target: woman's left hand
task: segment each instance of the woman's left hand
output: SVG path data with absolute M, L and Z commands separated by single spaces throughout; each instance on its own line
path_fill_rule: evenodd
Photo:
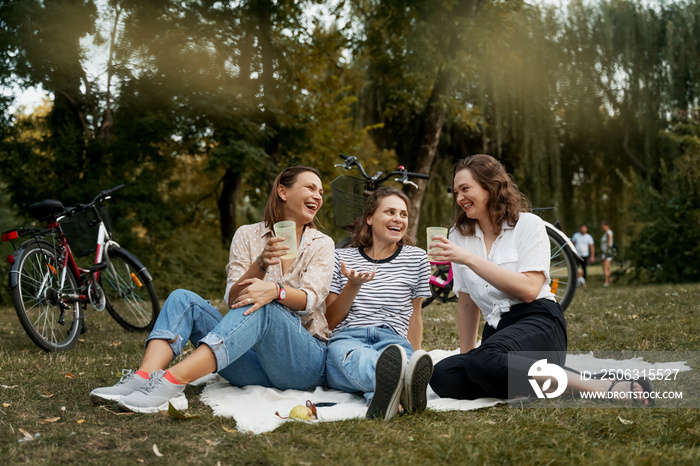
M 277 292 L 277 284 L 270 282 L 261 280 L 257 278 L 243 280 L 239 285 L 244 288 L 239 294 L 230 309 L 234 309 L 250 305 L 251 307 L 244 312 L 244 315 L 248 315 L 254 312 L 261 307 L 271 302 L 278 297 Z

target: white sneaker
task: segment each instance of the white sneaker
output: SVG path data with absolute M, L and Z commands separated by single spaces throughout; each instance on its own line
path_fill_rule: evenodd
M 122 398 L 117 405 L 124 410 L 141 413 L 156 413 L 160 411 L 167 411 L 169 401 L 176 409 L 181 410 L 187 409 L 188 405 L 184 392 L 187 384 L 175 384 L 166 379 L 164 370 L 160 370 L 152 375 L 146 386 Z
M 111 387 L 102 387 L 92 390 L 89 395 L 92 402 L 96 404 L 112 401 L 119 401 L 125 396 L 130 394 L 139 389 L 147 385 L 149 379 L 145 379 L 132 370 L 123 369 L 121 380 Z
M 433 363 L 429 354 L 423 350 L 417 350 L 412 355 L 408 363 L 404 380 L 403 389 L 401 395 L 401 404 L 407 413 L 412 414 L 418 411 L 426 410 L 427 404 L 427 388 L 433 372 Z
M 366 418 L 380 418 L 388 420 L 394 417 L 398 412 L 406 365 L 406 357 L 405 350 L 400 346 L 395 343 L 386 347 L 380 355 L 377 361 L 375 372 L 375 386 L 374 395 L 366 413 Z

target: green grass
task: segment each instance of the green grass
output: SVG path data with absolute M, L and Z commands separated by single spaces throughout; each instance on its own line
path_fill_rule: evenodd
M 175 464 L 481 464 L 564 463 L 627 464 L 700 464 L 700 417 L 698 409 L 637 409 L 628 407 L 525 409 L 502 405 L 470 412 L 428 412 L 415 416 L 400 415 L 390 422 L 355 420 L 309 424 L 290 421 L 271 433 L 258 436 L 236 432 L 234 419 L 216 417 L 199 400 L 200 387 L 189 387 L 186 392 L 194 419 L 179 421 L 164 415 L 135 415 L 91 405 L 87 395 L 93 387 L 115 383 L 122 368 L 134 368 L 142 356 L 144 335 L 124 332 L 105 312 L 88 316 L 88 329 L 75 349 L 61 354 L 46 354 L 36 348 L 24 333 L 12 308 L 0 308 L 0 460 L 4 464 L 28 463 Z M 570 350 L 593 351 L 641 350 L 658 351 L 697 351 L 700 347 L 700 284 L 653 286 L 615 286 L 604 289 L 598 276 L 592 275 L 587 291 L 580 290 L 567 313 Z M 432 305 L 424 310 L 426 349 L 453 349 L 458 345 L 453 305 Z M 29 442 L 18 442 L 24 435 L 20 429 L 40 436 Z M 156 445 L 163 457 L 156 456 L 152 445 Z

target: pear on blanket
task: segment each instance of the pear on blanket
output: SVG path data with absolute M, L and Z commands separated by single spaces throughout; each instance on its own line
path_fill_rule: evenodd
M 297 405 L 290 411 L 289 418 L 294 419 L 298 419 L 305 420 L 309 421 L 314 420 L 313 412 L 310 408 L 304 405 Z
M 317 420 L 318 417 L 315 404 L 312 402 L 307 400 L 306 405 L 298 405 L 293 408 L 290 412 L 288 417 L 283 417 L 278 412 L 274 413 L 279 417 L 283 419 L 297 419 L 309 421 Z

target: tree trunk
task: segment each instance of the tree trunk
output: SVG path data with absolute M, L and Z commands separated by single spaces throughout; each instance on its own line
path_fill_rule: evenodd
M 446 115 L 446 111 L 441 102 L 442 98 L 449 93 L 452 85 L 449 73 L 443 70 L 438 76 L 425 110 L 417 139 L 418 143 L 413 170 L 417 172 L 429 174 L 437 155 L 437 149 Z M 418 185 L 418 189 L 410 189 L 407 194 L 413 205 L 413 214 L 410 219 L 408 233 L 415 238 L 417 234 L 421 208 L 427 185 L 427 180 L 413 180 Z
M 223 187 L 218 200 L 218 205 L 220 213 L 220 218 L 222 242 L 225 247 L 229 246 L 237 227 L 235 214 L 236 202 L 242 179 L 240 173 L 234 173 L 231 169 L 227 169 L 222 180 Z

